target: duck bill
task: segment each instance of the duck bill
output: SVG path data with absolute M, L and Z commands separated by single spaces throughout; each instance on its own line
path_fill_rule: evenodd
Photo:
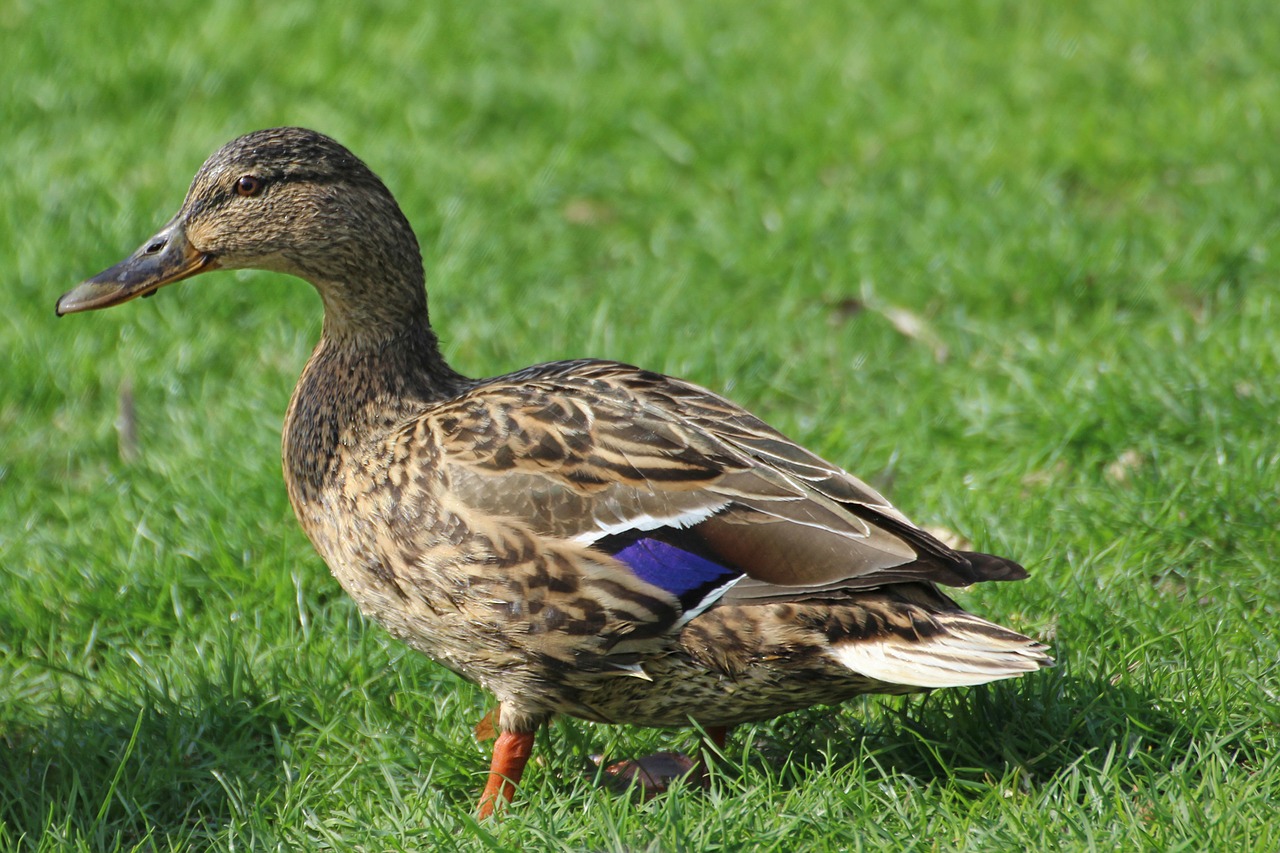
M 82 283 L 59 298 L 56 309 L 57 316 L 111 307 L 141 296 L 149 296 L 161 287 L 215 268 L 217 264 L 213 257 L 197 250 L 190 244 L 180 221 L 175 219 L 126 259 Z

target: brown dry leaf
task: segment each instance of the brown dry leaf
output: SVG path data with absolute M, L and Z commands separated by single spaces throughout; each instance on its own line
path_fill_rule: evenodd
M 865 310 L 866 306 L 863 300 L 855 297 L 845 297 L 826 301 L 830 313 L 828 319 L 832 325 L 837 325 L 846 321 Z
M 1125 451 L 1114 461 L 1108 465 L 1105 471 L 1106 477 L 1115 484 L 1123 484 L 1127 482 L 1134 471 L 1142 465 L 1144 457 L 1136 450 L 1131 448 Z
M 942 363 L 949 358 L 949 349 L 945 343 L 922 317 L 904 308 L 893 306 L 883 306 L 875 309 L 885 317 L 899 333 L 908 338 L 922 343 L 932 351 L 935 361 Z
M 119 457 L 125 463 L 131 463 L 136 461 L 139 455 L 136 404 L 131 380 L 127 378 L 122 381 L 119 391 L 118 412 L 116 423 Z
M 568 201 L 563 210 L 563 215 L 566 221 L 575 225 L 593 226 L 612 221 L 615 217 L 615 213 L 612 207 L 602 202 L 587 198 L 578 198 Z
M 1047 468 L 1040 469 L 1029 472 L 1022 477 L 1020 482 L 1023 487 L 1022 493 L 1025 498 L 1030 490 L 1043 488 L 1051 485 L 1069 472 L 1069 465 L 1063 460 L 1059 460 Z

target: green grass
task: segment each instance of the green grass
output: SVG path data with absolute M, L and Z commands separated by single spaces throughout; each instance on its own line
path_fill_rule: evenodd
M 0 352 L 0 850 L 466 849 L 649 850 L 1272 850 L 1280 848 L 1280 459 L 1276 442 L 1280 397 L 1280 13 L 1273 2 L 922 3 L 389 3 L 367 13 L 348 3 L 182 4 L 136 10 L 17 1 L 1 7 Z M 1014 683 L 814 710 L 738 731 L 710 793 L 681 789 L 643 804 L 596 789 L 587 756 L 692 746 L 692 735 L 559 722 L 543 735 L 517 804 L 503 821 L 479 826 L 469 817 L 488 759 L 470 731 L 490 700 L 362 621 L 297 529 L 280 482 L 278 432 L 287 397 L 319 329 L 319 302 L 305 284 L 266 274 L 214 274 L 107 313 L 54 320 L 57 295 L 130 251 L 172 213 L 201 160 L 232 135 L 285 122 L 311 126 L 339 137 L 387 180 L 423 239 L 435 319 L 454 365 L 478 376 L 555 358 L 594 355 L 641 363 L 723 390 L 799 440 L 884 487 L 916 521 L 947 526 L 1032 568 L 1030 581 L 961 593 L 966 606 L 1053 643 L 1059 667 Z M 123 388 L 135 398 L 139 456 L 122 461 L 114 428 Z

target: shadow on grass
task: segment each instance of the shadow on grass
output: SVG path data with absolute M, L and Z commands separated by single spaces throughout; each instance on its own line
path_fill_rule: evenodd
M 984 793 L 992 783 L 1016 771 L 1019 784 L 1030 789 L 1083 762 L 1087 766 L 1115 765 L 1139 775 L 1152 766 L 1173 766 L 1186 758 L 1189 743 L 1206 734 L 1213 723 L 1192 710 L 1175 713 L 1167 702 L 1148 692 L 1099 678 L 1076 677 L 1059 670 L 1046 671 L 1019 682 L 1000 682 L 964 691 L 941 691 L 921 697 L 881 700 L 897 704 L 895 710 L 879 713 L 872 724 L 851 729 L 850 715 L 815 709 L 790 715 L 772 724 L 756 741 L 760 759 L 780 769 L 784 785 L 801 785 L 810 771 L 826 765 L 872 764 L 871 776 L 906 775 L 926 783 L 938 781 Z M 1244 755 L 1253 747 L 1244 740 L 1238 745 Z
M 199 839 L 215 833 L 247 804 L 270 796 L 282 783 L 282 738 L 297 717 L 275 701 L 244 695 L 231 700 L 210 695 L 173 698 L 154 693 L 144 698 L 83 700 L 41 720 L 21 719 L 20 711 L 0 720 L 0 828 L 11 844 L 21 838 L 30 846 L 49 836 L 86 843 L 91 849 L 114 849 L 162 839 Z
M 214 678 L 183 691 L 140 684 L 125 698 L 70 701 L 55 715 L 35 720 L 13 701 L 0 709 L 0 842 L 35 841 L 48 834 L 85 843 L 92 849 L 126 848 L 149 842 L 196 842 L 218 836 L 235 820 L 269 817 L 298 764 L 289 744 L 322 736 L 323 721 L 350 712 L 327 699 Z M 820 708 L 790 714 L 767 725 L 739 729 L 726 751 L 732 760 L 750 736 L 749 763 L 766 765 L 783 787 L 805 786 L 823 767 L 860 765 L 869 778 L 906 777 L 984 796 L 998 779 L 1034 789 L 1077 765 L 1110 767 L 1140 775 L 1152 767 L 1171 767 L 1186 759 L 1190 743 L 1219 733 L 1220 720 L 1191 708 L 1177 708 L 1151 692 L 1055 669 L 1021 680 L 966 690 L 941 691 L 921 697 L 877 699 L 860 724 L 855 710 Z M 538 744 L 543 753 L 584 756 L 594 749 L 600 733 L 597 728 L 570 721 Z M 468 812 L 476 785 L 463 771 L 480 767 L 469 758 L 456 769 L 441 769 L 432 785 L 448 791 L 452 808 Z M 459 748 L 420 728 L 401 734 L 421 755 L 443 754 Z M 1228 744 L 1246 762 L 1259 748 L 1242 734 L 1240 744 Z M 592 770 L 566 757 L 567 772 L 592 776 Z
M 773 777 L 782 788 L 803 788 L 829 768 L 857 766 L 868 779 L 908 778 L 922 784 L 942 783 L 957 792 L 985 796 L 997 781 L 1031 790 L 1076 767 L 1108 767 L 1136 778 L 1155 768 L 1169 768 L 1185 761 L 1196 740 L 1219 742 L 1221 719 L 1193 708 L 1178 708 L 1161 695 L 1102 677 L 1078 677 L 1059 667 L 1016 680 L 904 697 L 869 697 L 861 707 L 856 699 L 838 708 L 818 707 L 791 713 L 766 724 L 740 726 L 727 744 L 725 773 L 732 778 L 760 773 Z M 568 720 L 557 728 L 557 743 L 546 748 L 576 754 L 581 775 L 600 784 L 608 781 L 585 756 L 600 750 L 601 730 Z M 607 749 L 604 764 L 653 751 L 654 738 L 639 734 Z M 1226 746 L 1246 762 L 1262 748 L 1245 736 Z M 676 737 L 669 734 L 657 739 L 658 750 L 695 746 L 697 736 Z

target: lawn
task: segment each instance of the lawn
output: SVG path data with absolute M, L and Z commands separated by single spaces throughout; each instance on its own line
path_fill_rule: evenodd
M 7 850 L 818 850 L 1280 850 L 1280 288 L 1280 9 L 1273 1 L 853 4 L 826 2 L 348 4 L 304 2 L 62 6 L 18 0 L 1 7 L 0 353 L 0 849 Z M 812 710 L 737 730 L 709 791 L 680 787 L 645 804 L 598 788 L 589 758 L 695 746 L 694 734 L 558 722 L 538 738 L 538 761 L 505 819 L 478 824 L 471 817 L 490 751 L 472 732 L 491 700 L 362 620 L 297 528 L 280 479 L 279 430 L 289 393 L 320 330 L 320 300 L 301 282 L 265 273 L 215 273 L 108 312 L 54 319 L 56 296 L 134 249 L 174 212 L 202 159 L 233 135 L 278 124 L 305 124 L 339 138 L 385 178 L 423 241 L 433 317 L 452 364 L 471 375 L 497 374 L 539 361 L 590 355 L 643 364 L 721 390 L 808 446 L 881 487 L 917 522 L 945 527 L 1030 567 L 1030 580 L 959 593 L 963 605 L 1052 644 L 1059 666 L 1011 683 Z

